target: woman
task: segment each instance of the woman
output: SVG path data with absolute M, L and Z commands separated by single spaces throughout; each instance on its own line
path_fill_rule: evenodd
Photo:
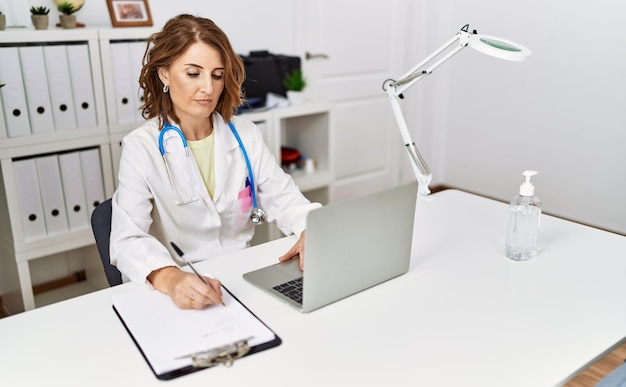
M 321 205 L 311 203 L 302 195 L 288 174 L 284 173 L 263 141 L 260 131 L 250 121 L 234 116 L 234 111 L 241 103 L 241 85 L 244 79 L 244 69 L 241 59 L 233 50 L 226 35 L 210 20 L 189 15 L 180 15 L 167 22 L 162 30 L 149 38 L 139 82 L 144 91 L 143 116 L 149 120 L 124 138 L 118 176 L 118 186 L 112 201 L 111 261 L 130 280 L 153 287 L 169 296 L 178 307 L 199 309 L 222 301 L 219 280 L 206 278 L 207 284 L 194 275 L 178 268 L 182 264 L 169 243 L 174 241 L 185 253 L 185 259 L 196 261 L 247 247 L 255 232 L 250 217 L 253 210 L 251 183 L 256 186 L 258 207 L 266 211 L 267 221 L 275 221 L 283 233 L 300 235 L 298 242 L 278 260 L 284 261 L 299 255 L 302 269 L 306 213 Z M 253 172 L 250 176 L 238 135 L 244 146 Z M 191 151 L 187 155 L 183 146 L 183 134 Z M 160 152 L 161 142 L 167 165 Z M 173 127 L 180 128 L 180 136 Z

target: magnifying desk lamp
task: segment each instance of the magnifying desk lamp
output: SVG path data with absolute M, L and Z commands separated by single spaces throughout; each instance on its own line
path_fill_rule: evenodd
M 387 93 L 404 142 L 412 163 L 412 167 L 419 185 L 418 191 L 420 195 L 426 195 L 430 193 L 429 187 L 432 177 L 430 170 L 411 138 L 398 101 L 403 98 L 403 92 L 428 75 L 434 70 L 468 45 L 482 53 L 499 58 L 512 61 L 523 61 L 531 54 L 531 50 L 517 43 L 497 37 L 477 34 L 475 29 L 472 33 L 468 32 L 469 25 L 465 25 L 456 35 L 429 56 L 406 73 L 398 80 L 388 79 L 383 84 L 383 90 Z M 435 61 L 440 55 L 454 44 L 458 44 L 446 54 Z M 424 68 L 433 61 L 430 67 Z

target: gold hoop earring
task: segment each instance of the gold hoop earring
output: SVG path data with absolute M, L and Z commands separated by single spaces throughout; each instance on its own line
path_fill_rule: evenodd
M 164 85 L 163 87 L 163 91 L 164 93 L 168 93 L 169 91 L 169 87 L 168 85 Z

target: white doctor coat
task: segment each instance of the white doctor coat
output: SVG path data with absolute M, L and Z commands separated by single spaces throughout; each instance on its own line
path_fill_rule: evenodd
M 172 178 L 182 200 L 190 199 L 192 182 L 189 178 L 190 169 L 198 200 L 188 205 L 177 205 L 175 195 L 167 175 L 165 164 L 159 150 L 158 139 L 160 133 L 157 119 L 151 120 L 127 135 L 123 140 L 118 176 L 118 187 L 113 196 L 112 205 L 112 225 L 110 245 L 111 262 L 131 281 L 148 285 L 147 276 L 153 271 L 162 267 L 183 264 L 169 245 L 172 240 L 185 252 L 185 257 L 192 261 L 199 261 L 231 251 L 246 248 L 254 234 L 254 227 L 250 220 L 252 207 L 245 204 L 250 198 L 239 199 L 240 192 L 245 189 L 248 172 L 242 152 L 229 126 L 217 113 L 214 118 L 215 149 L 214 154 L 216 181 L 213 200 L 209 195 L 191 151 L 191 168 L 189 168 L 182 142 L 175 131 L 169 130 L 164 135 L 164 146 Z M 254 175 L 258 206 L 266 212 L 268 222 L 274 221 L 285 234 L 299 234 L 305 229 L 306 213 L 322 205 L 309 202 L 300 192 L 290 176 L 281 169 L 264 142 L 259 130 L 251 121 L 234 116 L 232 120 L 246 149 Z

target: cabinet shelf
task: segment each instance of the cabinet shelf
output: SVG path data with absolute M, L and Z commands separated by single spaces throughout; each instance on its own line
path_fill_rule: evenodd
M 71 149 L 77 149 L 98 146 L 102 144 L 108 144 L 109 138 L 106 127 L 104 128 L 79 130 L 65 132 L 62 134 L 54 133 L 26 136 L 4 139 L 3 138 L 0 147 L 0 158 L 3 159 L 19 157 L 63 151 Z
M 139 121 L 135 121 L 137 122 L 132 122 L 117 124 L 110 125 L 109 130 L 110 134 L 120 134 L 124 135 L 137 128 L 143 124 L 143 122 Z
M 50 29 L 46 30 L 24 29 L 10 29 L 4 30 L 0 36 L 0 43 L 20 44 L 37 43 L 79 42 L 85 42 L 91 40 L 97 40 L 98 36 L 98 29 L 83 28 L 79 29 Z
M 28 240 L 19 242 L 17 241 L 14 242 L 16 262 L 27 261 L 41 257 L 41 256 L 50 255 L 88 246 L 94 244 L 95 242 L 91 228 L 85 228 L 71 231 L 59 234 L 46 236 L 38 239 Z
M 294 181 L 301 191 L 309 191 L 327 187 L 331 185 L 333 181 L 333 177 L 331 171 L 318 171 L 312 172 L 296 171 L 290 173 Z

